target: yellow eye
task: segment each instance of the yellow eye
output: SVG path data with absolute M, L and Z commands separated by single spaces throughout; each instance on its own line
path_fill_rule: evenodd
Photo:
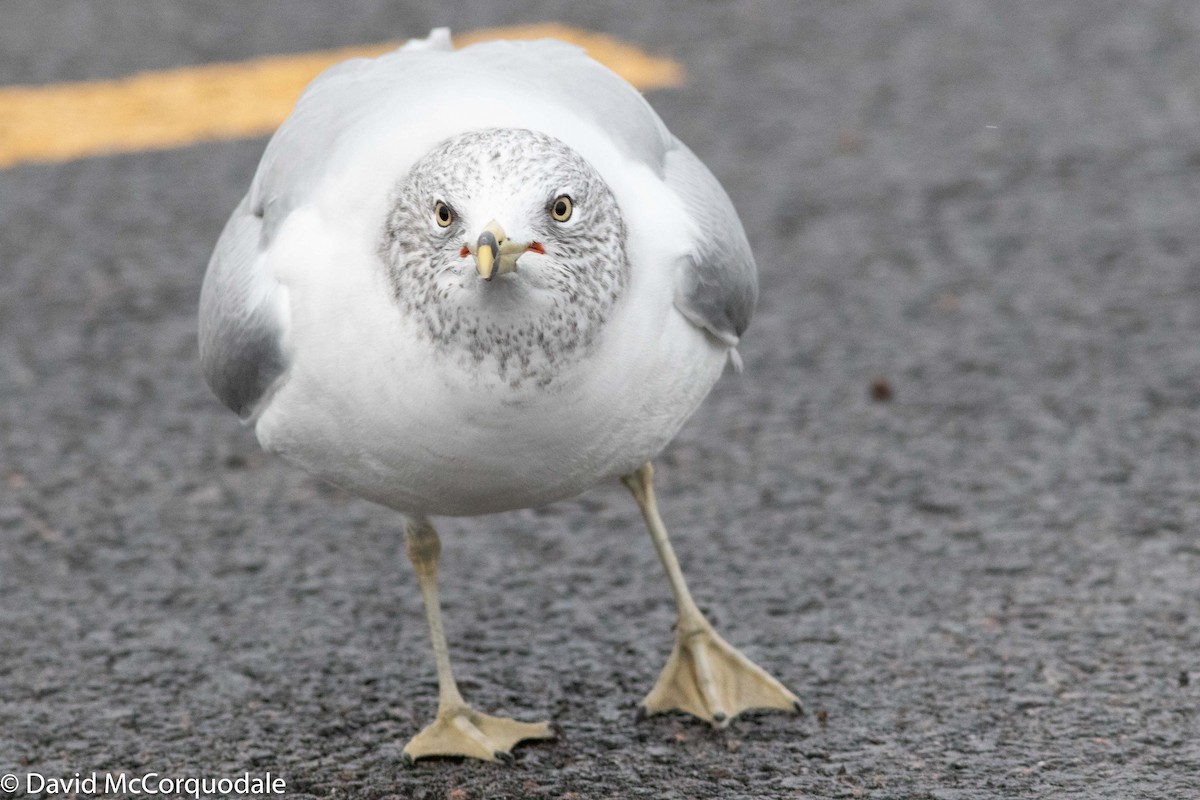
M 453 222 L 454 216 L 450 208 L 443 201 L 439 201 L 435 203 L 434 211 L 434 215 L 437 222 L 440 227 L 447 227 Z
M 554 200 L 550 208 L 551 215 L 554 220 L 561 222 L 566 222 L 571 218 L 573 210 L 573 204 L 571 198 L 566 195 L 561 195 Z

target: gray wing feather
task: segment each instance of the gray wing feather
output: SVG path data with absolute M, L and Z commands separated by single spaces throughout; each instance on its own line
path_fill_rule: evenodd
M 687 256 L 681 270 L 674 304 L 688 319 L 733 348 L 749 324 L 756 304 L 758 291 L 756 267 L 744 230 L 730 199 L 714 176 L 684 144 L 679 143 L 666 155 L 664 179 L 680 198 L 697 226 L 698 236 L 694 251 Z
M 261 259 L 264 243 L 262 218 L 252 212 L 248 195 L 227 222 L 209 264 L 201 292 L 199 326 L 200 362 L 206 381 L 221 401 L 244 418 L 252 417 L 259 401 L 286 368 L 287 363 L 282 344 L 284 330 L 279 293 L 283 290 L 263 270 Z

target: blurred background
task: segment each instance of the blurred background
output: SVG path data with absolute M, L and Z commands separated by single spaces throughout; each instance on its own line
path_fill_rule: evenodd
M 6 0 L 0 7 L 0 773 L 66 776 L 90 770 L 213 776 L 273 772 L 295 797 L 798 797 L 1193 796 L 1200 787 L 1200 748 L 1196 736 L 1200 640 L 1200 346 L 1200 6 L 1192 1 L 947 0 L 655 3 L 182 2 Z M 660 502 L 695 595 L 727 637 L 799 693 L 808 715 L 746 717 L 722 733 L 671 715 L 634 724 L 633 711 L 669 653 L 674 608 L 634 505 L 617 485 L 545 509 L 443 522 L 442 600 L 459 683 L 478 708 L 525 717 L 551 715 L 566 733 L 556 742 L 522 747 L 510 767 L 442 762 L 404 769 L 399 750 L 434 710 L 437 692 L 419 596 L 403 551 L 399 516 L 330 488 L 267 456 L 209 392 L 197 369 L 195 314 L 204 267 L 223 222 L 247 188 L 268 135 L 309 75 L 331 60 L 449 25 L 459 36 L 545 34 L 547 23 L 635 81 L 672 130 L 712 167 L 738 206 L 761 268 L 762 302 L 741 348 L 747 372 L 727 377 L 659 461 Z

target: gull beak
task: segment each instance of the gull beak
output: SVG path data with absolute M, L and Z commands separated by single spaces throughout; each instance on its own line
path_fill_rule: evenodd
M 491 281 L 495 273 L 496 264 L 500 259 L 500 246 L 506 239 L 503 228 L 493 220 L 485 228 L 478 238 L 475 245 L 474 256 L 479 275 L 486 281 Z
M 484 281 L 491 281 L 493 277 L 516 271 L 516 261 L 527 251 L 545 252 L 537 242 L 514 242 L 509 240 L 500 224 L 494 220 L 487 224 L 474 244 L 466 247 L 467 251 L 473 255 L 479 275 Z

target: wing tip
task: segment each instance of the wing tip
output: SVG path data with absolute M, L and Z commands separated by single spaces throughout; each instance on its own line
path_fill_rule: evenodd
M 731 347 L 728 352 L 728 357 L 729 363 L 732 367 L 735 373 L 739 375 L 743 373 L 745 368 L 743 359 L 742 358 L 736 347 Z

